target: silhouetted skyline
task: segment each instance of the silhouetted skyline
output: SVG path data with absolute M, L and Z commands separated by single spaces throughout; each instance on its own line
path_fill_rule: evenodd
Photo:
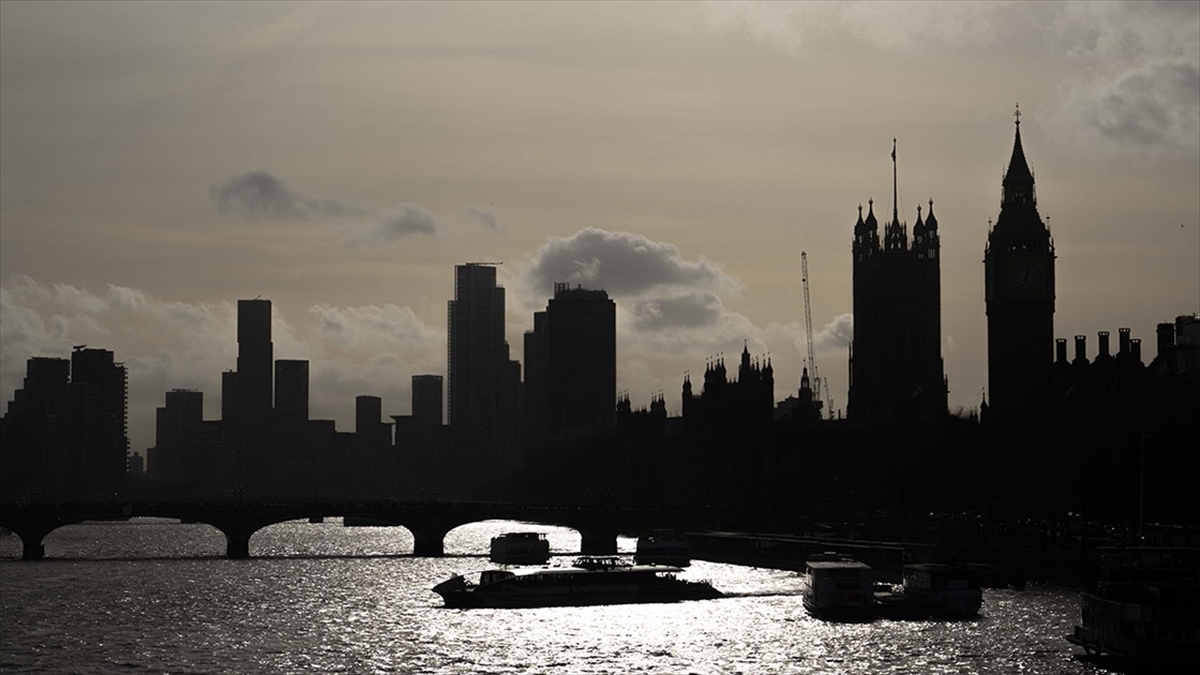
M 388 412 L 407 412 L 413 374 L 445 373 L 447 269 L 466 260 L 503 260 L 499 281 L 508 291 L 506 340 L 515 347 L 558 281 L 605 289 L 617 305 L 618 385 L 638 407 L 663 390 L 668 411 L 679 414 L 679 378 L 717 354 L 771 354 L 778 401 L 797 391 L 805 348 L 799 252 L 808 252 L 818 362 L 840 408 L 845 409 L 852 295 L 846 228 L 859 201 L 888 205 L 891 139 L 900 139 L 899 208 L 907 219 L 932 196 L 942 228 L 942 346 L 951 409 L 976 406 L 987 385 L 982 249 L 1010 149 L 1012 104 L 1021 102 L 1023 134 L 1057 251 L 1056 338 L 1129 327 L 1148 340 L 1158 322 L 1200 310 L 1200 204 L 1197 6 L 1193 3 L 902 4 L 589 4 L 185 5 L 14 3 L 0 4 L 0 287 L 3 291 L 0 398 L 11 399 L 30 356 L 62 356 L 78 343 L 113 350 L 129 369 L 132 448 L 149 448 L 163 391 L 204 390 L 207 419 L 218 418 L 220 374 L 236 363 L 235 298 L 272 299 L 275 358 L 310 361 L 311 415 L 352 429 L 356 394 L 380 395 Z

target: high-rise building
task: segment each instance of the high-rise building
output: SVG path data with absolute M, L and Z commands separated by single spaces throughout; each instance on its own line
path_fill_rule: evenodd
M 114 494 L 124 489 L 128 461 L 129 441 L 127 430 L 127 371 L 123 364 L 115 362 L 113 351 L 75 347 L 71 361 L 72 378 L 68 393 L 70 426 L 69 441 L 70 484 L 72 492 L 83 498 Z
M 239 414 L 250 419 L 264 419 L 272 407 L 273 348 L 271 326 L 271 301 L 262 299 L 238 300 L 238 314 L 237 331 L 238 345 L 237 368 L 237 392 Z
M 308 420 L 309 416 L 309 362 L 305 360 L 288 360 L 280 359 L 275 362 L 275 407 L 279 419 L 291 422 Z
M 439 375 L 424 374 L 426 375 L 413 375 L 411 379 L 412 393 L 411 413 L 417 427 L 425 429 L 433 429 L 439 427 L 443 424 L 443 377 Z
M 0 499 L 11 500 L 26 497 L 32 492 L 47 495 L 67 491 L 67 396 L 70 374 L 70 360 L 60 358 L 34 357 L 27 360 L 27 369 L 22 388 L 15 390 L 0 429 Z
M 853 421 L 931 420 L 944 416 L 947 408 L 947 390 L 940 345 L 940 241 L 932 200 L 923 220 L 920 206 L 909 246 L 907 224 L 900 221 L 897 208 L 896 151 L 893 147 L 893 213 L 881 240 L 871 200 L 865 221 L 861 205 L 854 229 L 853 252 L 853 300 L 854 334 L 851 346 L 848 416 Z
M 526 398 L 531 407 L 527 418 L 530 422 L 529 441 L 536 444 L 563 428 L 601 425 L 613 421 L 616 407 L 616 343 L 615 304 L 603 290 L 593 290 L 556 282 L 554 296 L 548 303 L 546 311 L 535 314 L 534 330 L 526 336 Z
M 455 298 L 448 302 L 448 414 L 454 449 L 475 454 L 475 460 L 492 462 L 498 466 L 513 461 L 519 427 L 519 364 L 509 361 L 509 347 L 505 338 L 505 289 L 496 284 L 496 267 L 487 263 L 468 263 L 455 266 Z
M 150 471 L 154 480 L 163 485 L 178 486 L 196 476 L 199 457 L 192 456 L 185 444 L 185 438 L 203 423 L 203 393 L 195 390 L 174 389 L 166 393 L 164 406 L 156 409 L 156 422 L 155 445 L 152 450 Z
M 380 397 L 368 395 L 358 395 L 356 399 L 356 422 L 355 435 L 359 443 L 365 447 L 380 448 L 392 445 L 389 438 L 390 424 L 382 422 L 382 401 Z
M 1002 183 L 1002 200 L 1000 214 L 989 233 L 984 255 L 986 308 L 988 331 L 988 384 L 990 413 L 1003 415 L 1021 407 L 1036 389 L 1045 383 L 1054 357 L 1053 319 L 1055 294 L 1055 251 L 1049 229 L 1038 213 L 1034 177 L 1023 151 L 1020 132 L 1020 113 L 1018 109 L 1012 155 Z

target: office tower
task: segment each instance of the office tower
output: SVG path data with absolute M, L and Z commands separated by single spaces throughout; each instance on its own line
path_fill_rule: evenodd
M 563 428 L 602 425 L 613 420 L 616 404 L 616 363 L 615 304 L 603 290 L 593 290 L 556 282 L 554 296 L 548 303 L 546 311 L 535 314 L 534 331 L 526 337 L 526 379 L 527 397 L 533 409 L 528 418 L 531 424 L 530 441 L 536 444 Z
M 893 214 L 885 226 L 881 243 L 872 201 L 868 201 L 868 215 L 864 221 L 861 205 L 854 229 L 853 252 L 853 295 L 854 333 L 851 347 L 848 416 L 853 421 L 935 420 L 947 414 L 947 389 L 940 346 L 940 239 L 932 199 L 923 220 L 920 205 L 909 246 L 907 224 L 899 221 L 897 201 L 896 152 L 893 146 Z
M 35 357 L 27 360 L 26 373 L 22 388 L 16 390 L 8 404 L 0 436 L 0 499 L 15 500 L 28 497 L 33 493 L 52 494 L 59 483 L 66 489 L 67 462 L 67 419 L 66 410 L 70 373 L 70 360 L 58 358 Z
M 1002 415 L 1017 409 L 1029 401 L 1033 392 L 1045 383 L 1054 355 L 1053 321 L 1055 284 L 1054 271 L 1055 251 L 1049 229 L 1038 213 L 1034 179 L 1023 150 L 1020 132 L 1020 114 L 1018 109 L 1012 156 L 1003 180 L 1001 211 L 989 234 L 984 256 L 986 309 L 988 330 L 988 372 L 989 412 Z
M 196 457 L 189 456 L 189 449 L 185 447 L 185 437 L 203 423 L 203 392 L 193 390 L 175 389 L 166 393 L 164 406 L 156 409 L 155 445 L 151 462 L 152 477 L 158 483 L 170 486 L 180 485 L 197 474 Z
M 229 422 L 235 419 L 238 404 L 237 389 L 237 370 L 227 370 L 222 373 L 221 382 L 221 420 L 224 422 Z
M 355 434 L 358 441 L 362 446 L 378 448 L 392 445 L 389 438 L 390 424 L 382 422 L 382 402 L 380 397 L 367 395 L 358 395 L 355 400 L 356 420 Z
M 238 408 L 241 415 L 249 419 L 265 419 L 272 406 L 273 345 L 271 331 L 271 301 L 262 299 L 238 300 L 238 313 L 237 336 L 238 340 L 237 379 Z
M 125 487 L 129 445 L 127 429 L 127 371 L 123 364 L 115 363 L 113 352 L 100 349 L 90 349 L 80 346 L 73 351 L 71 361 L 72 376 L 68 394 L 70 487 L 80 498 L 115 494 Z
M 414 421 L 418 428 L 427 429 L 434 429 L 443 425 L 443 377 L 439 375 L 413 375 L 411 379 L 412 391 L 412 399 L 411 410 Z
M 519 407 L 519 364 L 509 360 L 509 347 L 505 339 L 505 290 L 496 285 L 496 268 L 490 263 L 469 263 L 455 266 L 455 298 L 448 302 L 448 412 L 454 449 L 472 453 L 478 461 L 489 461 L 498 466 L 515 460 Z
M 282 360 L 275 361 L 275 407 L 279 419 L 290 421 L 302 421 L 309 419 L 309 362 L 305 360 Z

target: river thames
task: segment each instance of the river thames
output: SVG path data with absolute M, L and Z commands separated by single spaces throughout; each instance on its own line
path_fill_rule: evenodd
M 1065 639 L 1079 614 L 1077 590 L 1033 585 L 1022 591 L 986 589 L 980 618 L 969 621 L 876 621 L 863 624 L 830 624 L 809 617 L 800 603 L 800 576 L 790 572 L 696 561 L 683 576 L 710 581 L 727 596 L 716 600 L 660 604 L 497 610 L 447 610 L 430 587 L 453 574 L 488 567 L 486 552 L 491 536 L 513 530 L 547 532 L 555 562 L 566 563 L 579 549 L 579 534 L 569 529 L 490 521 L 460 527 L 447 534 L 445 558 L 412 558 L 412 537 L 404 528 L 343 527 L 339 520 L 286 522 L 261 530 L 251 539 L 251 560 L 226 560 L 224 536 L 210 526 L 158 519 L 137 519 L 126 522 L 87 523 L 60 528 L 45 539 L 46 560 L 22 562 L 16 535 L 0 537 L 0 672 L 11 673 L 680 673 L 988 673 L 1068 674 L 1108 672 L 1077 660 Z M 635 541 L 622 537 L 619 550 L 631 554 Z

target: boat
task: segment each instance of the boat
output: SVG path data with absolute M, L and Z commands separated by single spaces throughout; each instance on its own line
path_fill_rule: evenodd
M 492 538 L 490 545 L 490 561 L 501 564 L 530 565 L 539 565 L 547 563 L 550 556 L 548 540 L 544 534 L 535 532 L 515 532 L 500 535 Z
M 1156 670 L 1181 671 L 1187 666 L 1194 668 L 1200 661 L 1200 587 L 1196 584 L 1200 576 L 1200 548 L 1112 547 L 1101 551 L 1100 578 L 1095 591 L 1081 594 L 1080 623 L 1066 639 L 1084 650 L 1085 659 L 1116 661 L 1136 667 L 1151 667 Z
M 442 597 L 447 608 L 506 608 L 666 602 L 720 598 L 722 594 L 707 582 L 682 580 L 677 575 L 683 571 L 680 567 L 659 565 L 639 565 L 614 557 L 587 556 L 576 559 L 570 567 L 547 566 L 494 569 L 455 576 L 435 586 L 432 590 Z
M 927 618 L 946 619 L 970 618 L 977 616 L 982 603 L 982 595 L 978 575 L 969 566 L 938 563 L 917 563 L 903 566 L 903 584 L 895 586 L 877 584 L 874 592 L 877 614 L 882 617 L 896 619 L 923 619 Z
M 832 621 L 869 621 L 875 617 L 875 604 L 872 567 L 847 555 L 830 552 L 810 556 L 806 562 L 806 573 L 802 593 L 804 607 L 815 617 Z
M 639 537 L 636 546 L 634 557 L 634 562 L 638 564 L 659 564 L 685 567 L 690 565 L 690 549 L 687 541 L 674 530 L 654 530 L 649 537 Z

